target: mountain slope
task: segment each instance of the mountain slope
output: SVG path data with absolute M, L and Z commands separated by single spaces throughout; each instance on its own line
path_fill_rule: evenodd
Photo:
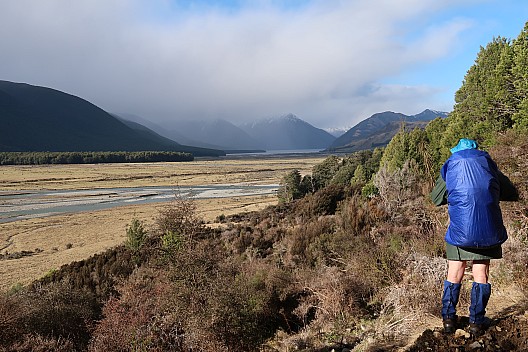
M 224 150 L 255 150 L 262 149 L 254 139 L 244 131 L 228 121 L 221 119 L 209 121 L 200 121 L 192 120 L 167 122 L 162 125 L 165 129 L 163 135 L 179 141 L 193 142 L 193 145 L 198 145 L 204 147 L 210 147 L 215 146 Z
M 245 131 L 256 140 L 257 140 L 264 149 L 272 150 L 305 149 L 323 149 L 328 147 L 335 139 L 331 134 L 321 129 L 315 127 L 290 113 L 286 115 L 276 118 L 263 119 L 253 123 L 247 123 L 239 126 Z
M 185 145 L 177 143 L 172 139 L 163 136 L 142 124 L 132 121 L 126 119 L 120 116 L 114 115 L 117 118 L 127 126 L 131 128 L 144 137 L 145 139 L 160 142 L 164 142 L 170 145 L 176 143 L 180 146 L 177 147 L 182 151 L 192 153 L 196 155 L 201 155 L 205 156 L 210 155 L 224 155 L 223 148 L 216 146 L 209 146 L 201 145 L 197 142 L 194 142 L 186 139 L 183 141 Z
M 448 113 L 426 109 L 422 112 L 418 114 L 410 116 L 389 111 L 375 114 L 359 123 L 353 127 L 333 142 L 328 149 L 330 151 L 351 152 L 373 148 L 386 145 L 398 131 L 403 122 L 410 129 L 417 127 L 423 128 L 430 121 L 438 117 L 446 117 Z
M 163 127 L 144 118 L 133 114 L 124 113 L 114 114 L 114 115 L 122 120 L 126 124 L 130 127 L 134 126 L 134 123 L 138 125 L 146 127 L 155 133 L 163 137 L 171 140 L 176 141 L 180 144 L 196 146 L 201 148 L 216 149 L 223 150 L 227 148 L 202 142 L 194 140 L 174 130 L 168 131 L 167 128 Z
M 157 136 L 140 128 L 131 128 L 105 111 L 85 100 L 73 95 L 49 88 L 34 86 L 28 84 L 0 81 L 0 123 L 2 127 L 0 131 L 0 151 L 130 151 L 153 150 L 180 151 L 191 152 L 196 155 L 223 155 L 222 151 L 201 149 L 181 145 L 168 139 Z

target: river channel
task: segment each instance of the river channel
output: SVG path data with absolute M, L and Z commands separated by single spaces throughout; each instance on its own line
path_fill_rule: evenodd
M 167 202 L 177 197 L 191 197 L 196 199 L 219 198 L 229 198 L 254 195 L 274 194 L 278 188 L 277 184 L 265 185 L 243 184 L 225 184 L 223 185 L 195 186 L 191 187 L 148 187 L 126 188 L 113 188 L 89 190 L 63 190 L 23 191 L 0 191 L 0 223 L 4 223 L 32 218 L 42 217 L 67 213 L 72 213 L 106 209 L 125 205 L 161 202 Z

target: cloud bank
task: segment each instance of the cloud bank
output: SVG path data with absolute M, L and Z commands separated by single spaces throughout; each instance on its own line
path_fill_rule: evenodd
M 357 0 L 345 1 L 331 0 L 297 1 L 293 6 L 281 6 L 269 1 L 243 1 L 229 5 L 160 0 L 99 0 L 81 1 L 59 0 L 18 0 L 1 2 L 0 8 L 0 79 L 47 86 L 80 96 L 111 112 L 136 114 L 154 122 L 173 119 L 200 119 L 223 118 L 235 123 L 292 112 L 318 127 L 351 126 L 375 112 L 389 110 L 413 114 L 426 108 L 450 109 L 449 103 L 437 99 L 445 87 L 391 83 L 384 83 L 416 67 L 429 64 L 447 55 L 472 22 L 461 19 L 448 19 L 430 26 L 428 20 L 434 13 L 464 1 L 408 0 Z

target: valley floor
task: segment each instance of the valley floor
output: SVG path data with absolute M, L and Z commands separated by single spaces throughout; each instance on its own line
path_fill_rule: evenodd
M 321 162 L 325 157 L 249 158 L 206 160 L 182 163 L 63 165 L 21 166 L 0 166 L 0 185 L 2 192 L 19 193 L 29 190 L 56 189 L 95 189 L 112 187 L 187 186 L 246 183 L 261 184 L 279 183 L 282 175 L 296 168 L 302 173 L 309 173 L 314 165 Z M 149 224 L 153 223 L 163 203 L 119 207 L 111 209 L 38 218 L 0 224 L 0 290 L 6 290 L 18 284 L 25 285 L 70 262 L 80 260 L 122 243 L 125 239 L 127 226 L 135 217 Z M 196 200 L 198 214 L 213 227 L 217 216 L 262 209 L 278 201 L 274 194 L 241 197 L 221 198 Z

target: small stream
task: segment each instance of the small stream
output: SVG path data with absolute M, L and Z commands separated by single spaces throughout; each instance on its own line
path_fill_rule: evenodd
M 25 219 L 43 217 L 53 215 L 90 211 L 104 209 L 133 204 L 142 204 L 158 202 L 165 202 L 175 199 L 176 195 L 184 197 L 192 197 L 196 199 L 221 198 L 228 198 L 253 195 L 275 194 L 279 186 L 275 184 L 267 185 L 237 184 L 219 185 L 184 187 L 148 187 L 126 188 L 113 188 L 89 190 L 62 190 L 52 191 L 48 190 L 38 191 L 0 191 L 0 223 L 16 221 Z

